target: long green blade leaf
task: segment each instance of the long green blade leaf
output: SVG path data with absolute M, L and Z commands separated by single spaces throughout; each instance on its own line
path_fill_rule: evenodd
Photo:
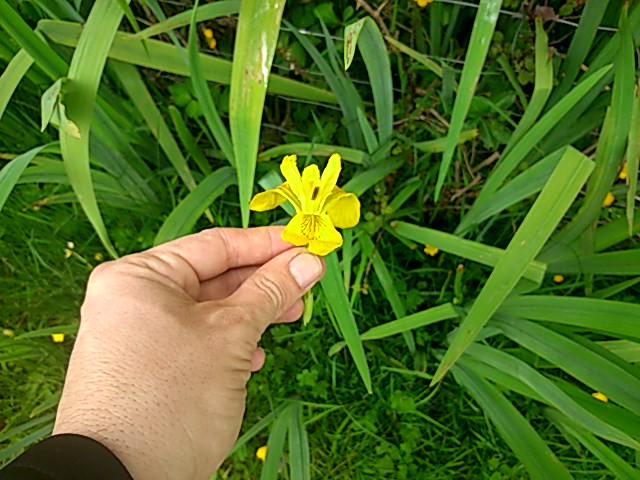
M 89 140 L 93 110 L 108 52 L 124 13 L 119 5 L 109 0 L 97 0 L 93 6 L 71 62 L 68 75 L 69 83 L 65 97 L 68 116 L 78 127 L 80 139 L 63 129 L 60 130 L 61 151 L 69 179 L 82 207 L 106 249 L 113 258 L 118 256 L 111 242 L 97 203 L 90 172 Z
M 206 80 L 203 72 L 200 58 L 198 38 L 196 23 L 197 2 L 194 8 L 192 22 L 189 31 L 188 56 L 191 80 L 195 93 L 196 98 L 203 113 L 208 126 L 213 136 L 220 147 L 224 155 L 231 165 L 235 165 L 233 147 L 229 133 L 226 127 L 222 121 L 213 100 Z
M 510 338 L 517 343 L 547 360 L 590 387 L 595 391 L 601 392 L 612 400 L 636 414 L 640 414 L 640 379 L 632 375 L 624 369 L 586 347 L 546 327 L 521 319 L 500 316 L 494 319 L 494 323 Z
M 467 354 L 502 372 L 509 374 L 521 381 L 539 395 L 545 403 L 556 408 L 578 422 L 587 430 L 605 439 L 633 448 L 640 449 L 640 442 L 598 418 L 573 400 L 550 380 L 538 372 L 532 367 L 523 361 L 513 356 L 490 347 L 475 344 L 468 347 Z
M 557 323 L 583 328 L 587 331 L 595 331 L 617 336 L 623 336 L 640 339 L 640 306 L 632 303 L 607 300 L 575 297 L 541 296 L 523 296 L 508 298 L 499 309 L 499 313 L 532 320 Z
M 453 373 L 458 382 L 465 387 L 480 405 L 486 414 L 492 421 L 501 435 L 523 464 L 533 479 L 571 480 L 572 477 L 528 422 L 498 390 L 486 381 L 477 376 L 468 369 L 461 366 L 454 366 Z
M 322 289 L 327 299 L 327 304 L 331 309 L 336 319 L 348 348 L 368 392 L 372 393 L 372 386 L 370 373 L 363 346 L 362 341 L 359 334 L 357 325 L 342 282 L 342 278 L 339 263 L 335 252 L 325 256 L 326 269 L 326 273 L 321 282 Z
M 390 224 L 394 232 L 400 236 L 424 245 L 431 245 L 445 252 L 465 258 L 494 268 L 506 252 L 499 248 L 486 245 L 473 241 L 464 239 L 444 232 L 399 221 L 394 221 Z M 524 277 L 537 283 L 541 283 L 546 272 L 546 264 L 533 260 L 526 268 L 523 274 Z
M 207 209 L 215 199 L 219 197 L 228 187 L 236 182 L 234 171 L 231 167 L 222 167 L 201 181 L 199 185 L 185 197 L 171 213 L 165 221 L 155 237 L 154 245 L 164 243 L 189 233 L 199 218 Z
M 144 67 L 187 77 L 190 73 L 188 65 L 184 61 L 183 52 L 171 44 L 154 40 L 136 40 L 132 34 L 118 32 L 109 52 L 109 58 Z M 271 75 L 267 89 L 268 93 L 318 102 L 337 103 L 336 97 L 332 93 L 325 90 L 277 75 Z M 83 29 L 82 25 L 70 22 L 44 20 L 39 23 L 40 30 L 58 44 L 74 48 Z M 229 85 L 231 79 L 232 62 L 209 55 L 200 54 L 205 80 Z
M 1 211 L 9 195 L 30 162 L 40 153 L 51 145 L 44 145 L 30 150 L 12 160 L 0 170 L 0 211 Z
M 579 192 L 593 168 L 593 162 L 575 150 L 564 162 L 558 166 L 509 244 L 467 315 L 460 326 L 434 376 L 432 385 L 439 381 L 475 338 L 477 334 L 499 307 L 517 283 L 529 264 L 539 252 Z
M 239 197 L 243 226 L 247 228 L 249 221 L 249 203 L 253 192 L 256 162 L 264 102 L 281 21 L 285 0 L 243 0 L 241 4 L 239 20 L 234 49 L 234 59 L 232 71 L 229 104 L 229 121 L 239 188 Z
M 463 128 L 465 120 L 475 94 L 475 90 L 480 77 L 499 15 L 502 0 L 481 0 L 474 24 L 461 78 L 457 93 L 447 138 L 447 143 L 440 167 L 434 195 L 437 202 L 453 158 L 458 138 Z

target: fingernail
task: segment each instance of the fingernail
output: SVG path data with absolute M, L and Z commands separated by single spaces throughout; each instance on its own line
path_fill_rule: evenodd
M 301 289 L 305 289 L 318 280 L 322 274 L 323 268 L 321 260 L 317 256 L 307 253 L 303 253 L 293 258 L 289 265 L 290 272 L 294 279 Z

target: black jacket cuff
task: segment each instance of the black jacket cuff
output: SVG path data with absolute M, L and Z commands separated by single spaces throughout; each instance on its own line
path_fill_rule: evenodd
M 50 437 L 32 447 L 3 469 L 0 473 L 0 480 L 133 480 L 121 461 L 107 448 L 96 440 L 81 435 L 71 434 L 63 434 Z

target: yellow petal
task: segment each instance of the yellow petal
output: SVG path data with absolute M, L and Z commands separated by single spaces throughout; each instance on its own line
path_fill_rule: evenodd
M 302 202 L 304 211 L 309 214 L 313 213 L 318 214 L 320 213 L 318 206 L 320 205 L 319 198 L 319 190 L 315 190 L 320 184 L 320 173 L 317 165 L 310 165 L 304 168 L 302 175 L 302 179 L 303 197 Z
M 608 403 L 608 397 L 602 393 L 600 392 L 594 392 L 593 394 L 592 392 L 592 397 L 606 403 Z
M 310 252 L 318 255 L 325 255 L 342 245 L 342 238 L 340 234 L 333 225 L 328 215 L 317 215 L 297 214 L 290 222 L 282 232 L 282 239 L 297 246 L 303 246 L 308 244 L 308 248 Z
M 603 202 L 603 206 L 608 207 L 612 205 L 615 201 L 615 196 L 610 192 L 608 192 Z
M 565 278 L 564 276 L 560 274 L 557 274 L 552 277 L 552 278 L 555 283 L 560 283 L 564 282 Z
M 426 254 L 433 257 L 434 256 L 439 252 L 439 248 L 436 247 L 431 245 L 425 245 L 423 252 Z
M 626 180 L 628 175 L 627 170 L 627 162 L 625 162 L 618 176 L 618 178 L 622 180 Z
M 260 212 L 273 209 L 284 203 L 286 199 L 278 190 L 274 189 L 273 190 L 269 190 L 256 194 L 253 198 L 250 203 L 250 209 L 254 211 L 258 211 Z
M 320 189 L 318 194 L 318 198 L 324 200 L 334 191 L 341 169 L 341 157 L 337 154 L 332 154 L 322 174 L 320 181 Z
M 266 445 L 258 448 L 256 452 L 256 458 L 264 462 L 266 458 L 267 452 L 267 447 Z
M 287 183 L 285 183 L 274 189 L 269 190 L 256 194 L 251 201 L 250 205 L 250 209 L 256 211 L 266 211 L 277 207 L 284 203 L 288 199 L 298 212 L 300 209 L 300 204 Z
M 302 184 L 302 179 L 297 164 L 297 155 L 288 155 L 290 156 L 285 156 L 281 164 L 281 172 L 289 185 L 294 195 L 298 198 L 302 198 L 303 193 Z
M 58 334 L 51 334 L 51 338 L 54 343 L 61 343 L 64 341 L 65 335 L 61 333 L 56 333 Z
M 325 206 L 325 210 L 331 219 L 332 223 L 339 228 L 351 228 L 358 224 L 360 216 L 360 204 L 359 200 L 355 194 L 346 192 L 338 187 L 335 187 L 332 193 L 327 200 Z

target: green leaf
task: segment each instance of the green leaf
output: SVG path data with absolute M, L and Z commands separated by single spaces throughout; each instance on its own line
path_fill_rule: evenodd
M 486 245 L 473 241 L 464 239 L 444 232 L 399 221 L 393 221 L 390 226 L 397 235 L 419 243 L 423 245 L 430 245 L 436 247 L 442 251 L 468 259 L 494 268 L 504 255 L 505 251 L 499 248 Z M 546 264 L 533 260 L 527 266 L 522 276 L 537 283 L 541 283 L 546 272 Z
M 549 273 L 574 274 L 624 275 L 636 275 L 640 274 L 640 249 L 635 249 L 596 254 L 581 255 L 577 258 L 571 258 L 561 261 L 550 263 L 548 269 Z
M 640 157 L 640 81 L 636 86 L 634 104 L 630 128 L 628 136 L 628 142 L 626 155 L 627 181 L 628 185 L 626 203 L 626 214 L 629 236 L 631 237 L 634 231 L 635 199 L 637 192 Z
M 23 172 L 31 161 L 40 153 L 44 151 L 47 148 L 52 146 L 52 144 L 47 145 L 43 145 L 32 149 L 17 157 L 3 167 L 0 171 L 0 211 L 1 211 L 7 199 Z
M 291 405 L 290 405 L 280 413 L 275 419 L 267 443 L 267 452 L 266 457 L 261 474 L 261 480 L 277 480 L 281 461 L 283 457 L 285 439 L 289 426 L 289 422 Z
M 308 435 L 303 421 L 302 410 L 300 403 L 294 402 L 289 409 L 289 435 L 290 479 L 310 480 L 311 476 L 310 469 L 310 457 Z
M 5 110 L 19 84 L 33 64 L 33 60 L 26 51 L 22 49 L 11 60 L 0 77 L 0 120 L 1 120 Z
M 240 2 L 236 0 L 221 0 L 192 9 L 185 10 L 176 15 L 155 24 L 137 33 L 133 38 L 138 39 L 145 39 L 171 31 L 190 24 L 192 20 L 192 16 L 195 11 L 195 22 L 198 23 L 211 20 L 223 16 L 229 16 L 239 13 Z
M 72 186 L 82 207 L 106 249 L 113 258 L 118 256 L 110 240 L 97 203 L 90 172 L 89 142 L 92 114 L 105 63 L 109 49 L 122 18 L 123 12 L 119 5 L 109 0 L 96 0 L 92 8 L 69 67 L 68 77 L 68 87 L 65 97 L 69 118 L 77 126 L 79 137 L 66 128 L 64 111 L 60 108 L 61 118 L 60 142 L 63 159 Z
M 224 155 L 231 165 L 235 167 L 235 162 L 234 151 L 230 135 L 226 127 L 222 121 L 212 98 L 211 93 L 203 72 L 200 58 L 198 36 L 196 24 L 196 14 L 198 6 L 198 2 L 196 2 L 193 12 L 191 25 L 189 31 L 188 56 L 191 82 L 193 86 L 198 104 L 202 111 L 210 131 L 218 144 Z
M 55 111 L 58 107 L 61 95 L 62 83 L 66 79 L 60 78 L 48 89 L 44 93 L 41 98 L 41 131 L 44 131 L 45 129 L 51 121 Z
M 442 153 L 446 149 L 447 137 L 443 137 L 441 138 L 413 143 L 412 146 L 416 147 L 417 149 L 426 153 Z M 461 132 L 458 138 L 457 145 L 460 145 L 474 139 L 479 135 L 479 131 L 476 129 L 468 130 Z
M 390 141 L 393 133 L 393 88 L 390 61 L 384 40 L 378 27 L 373 19 L 366 17 L 345 28 L 344 52 L 345 60 L 345 70 L 347 70 L 352 60 L 354 52 L 354 44 L 357 44 L 365 64 L 371 85 L 371 90 L 373 95 L 378 129 L 378 143 L 383 146 Z
M 109 52 L 109 57 L 119 61 L 186 77 L 190 76 L 190 70 L 184 59 L 183 50 L 167 43 L 154 40 L 136 40 L 132 34 L 118 32 Z M 336 97 L 331 93 L 325 90 L 277 75 L 271 74 L 267 89 L 268 93 L 318 102 L 337 103 Z M 42 20 L 39 24 L 39 29 L 55 42 L 64 46 L 73 47 L 77 45 L 78 39 L 84 27 L 77 23 L 47 20 Z M 204 74 L 207 81 L 228 85 L 231 80 L 232 62 L 209 55 L 200 54 Z
M 364 111 L 364 106 L 359 94 L 352 82 L 348 81 L 341 70 L 335 69 L 327 62 L 314 45 L 292 25 L 285 20 L 283 20 L 284 25 L 291 30 L 298 42 L 302 45 L 312 58 L 321 72 L 336 97 L 344 116 L 351 147 L 362 149 L 364 145 L 360 129 L 356 128 L 358 124 L 357 117 L 357 109 L 359 108 Z M 332 39 L 326 38 L 327 48 L 331 45 Z
M 290 143 L 273 147 L 260 153 L 258 157 L 258 161 L 265 161 L 274 158 L 278 158 L 293 154 L 298 155 L 302 157 L 311 155 L 318 156 L 328 157 L 334 153 L 338 153 L 344 160 L 357 164 L 362 164 L 368 161 L 369 157 L 366 152 L 359 150 L 346 147 L 331 145 L 312 143 Z
M 631 448 L 640 449 L 640 442 L 605 422 L 577 403 L 572 399 L 550 380 L 538 372 L 532 367 L 516 357 L 487 346 L 472 344 L 466 353 L 472 357 L 503 373 L 513 376 L 535 392 L 545 403 L 556 408 L 576 421 L 589 431 L 603 438 Z
M 385 39 L 387 42 L 399 50 L 420 63 L 436 75 L 441 78 L 443 77 L 443 71 L 442 67 L 428 57 L 408 47 L 390 36 L 386 36 Z
M 633 39 L 629 29 L 626 12 L 626 7 L 623 7 L 620 17 L 620 32 L 622 36 L 621 47 L 617 57 L 612 93 L 611 106 L 607 116 L 611 123 L 607 126 L 607 119 L 600 138 L 595 160 L 596 166 L 594 172 L 587 185 L 585 197 L 579 210 L 565 227 L 555 235 L 550 245 L 540 258 L 551 263 L 560 250 L 556 245 L 566 244 L 577 238 L 599 217 L 606 194 L 611 188 L 623 159 L 634 106 L 635 74 L 635 59 Z
M 537 18 L 535 23 L 536 27 L 535 54 L 535 81 L 534 90 L 529 104 L 517 127 L 513 133 L 502 155 L 504 157 L 522 138 L 534 125 L 545 106 L 553 88 L 554 76 L 552 58 L 549 53 L 548 37 L 544 29 L 542 18 Z
M 588 0 L 580 16 L 579 24 L 572 38 L 572 40 L 557 77 L 561 80 L 552 99 L 552 103 L 563 97 L 570 90 L 591 50 L 592 45 L 605 12 L 610 0 Z
M 249 204 L 253 192 L 256 163 L 264 103 L 272 63 L 279 32 L 282 13 L 285 2 L 277 0 L 243 0 L 240 7 L 239 21 L 235 41 L 229 105 L 229 121 L 239 188 L 239 198 L 243 226 L 247 228 L 249 221 Z
M 227 456 L 228 459 L 230 457 L 235 453 L 243 446 L 245 445 L 254 438 L 263 430 L 273 422 L 275 418 L 279 418 L 282 413 L 289 408 L 289 404 L 285 402 L 281 404 L 276 408 L 270 412 L 250 428 L 237 439 L 233 447 Z
M 449 303 L 430 308 L 402 318 L 376 326 L 360 335 L 361 340 L 365 341 L 376 340 L 414 330 L 445 320 L 459 318 L 460 313 Z M 344 348 L 346 342 L 338 342 L 329 349 L 329 356 L 334 355 Z
M 171 105 L 168 109 L 175 130 L 184 148 L 205 175 L 212 173 L 211 167 L 205 155 L 198 145 L 196 140 L 191 133 L 183 119 L 180 111 L 175 106 Z
M 539 252 L 576 197 L 593 168 L 593 162 L 576 150 L 561 164 L 556 169 L 512 239 L 480 293 L 460 326 L 434 376 L 432 385 L 440 381 L 447 371 L 474 340 L 477 334 L 504 301 L 515 286 L 530 263 Z
M 540 296 L 523 296 L 508 298 L 499 308 L 498 313 L 539 321 L 557 323 L 583 328 L 587 331 L 593 331 L 618 336 L 640 339 L 640 306 L 631 303 L 598 299 L 574 297 Z
M 561 427 L 562 432 L 574 437 L 599 459 L 618 479 L 625 480 L 634 480 L 640 477 L 640 471 L 635 469 L 621 458 L 613 451 L 583 428 L 570 417 L 563 414 L 552 409 L 545 409 L 545 416 Z
M 65 75 L 68 68 L 64 60 L 35 33 L 5 0 L 0 0 L 0 25 L 35 62 L 52 79 L 56 79 Z M 78 32 L 78 37 L 80 36 L 80 32 Z
M 217 170 L 208 176 L 198 184 L 196 188 L 187 195 L 178 205 L 164 222 L 157 234 L 154 241 L 154 245 L 164 243 L 189 233 L 199 218 L 207 209 L 228 187 L 236 182 L 234 171 L 231 167 L 222 167 Z
M 367 392 L 372 393 L 371 377 L 362 342 L 358 330 L 357 324 L 343 285 L 341 272 L 336 253 L 334 252 L 325 257 L 326 273 L 324 277 L 321 281 L 321 285 L 326 299 L 326 303 L 333 313 L 336 319 L 340 329 L 340 333 L 344 339 L 367 390 Z
M 479 80 L 493 35 L 503 0 L 481 0 L 474 24 L 455 101 L 447 137 L 447 143 L 440 166 L 434 195 L 436 202 L 439 198 L 440 193 L 453 158 L 454 152 L 468 112 L 475 94 L 476 86 Z
M 385 295 L 391 306 L 395 317 L 399 319 L 406 316 L 406 311 L 403 303 L 395 287 L 396 283 L 387 268 L 384 261 L 376 250 L 372 241 L 366 232 L 360 229 L 358 231 L 358 238 L 362 248 L 362 254 L 372 262 L 375 274 L 382 287 Z M 414 338 L 410 330 L 408 330 L 402 333 L 409 350 L 413 355 L 416 351 L 416 347 Z
M 176 141 L 166 123 L 162 114 L 156 105 L 154 100 L 143 81 L 137 68 L 131 65 L 112 61 L 111 66 L 118 76 L 123 86 L 125 91 L 144 120 L 152 135 L 157 139 L 161 149 L 187 187 L 192 190 L 196 187 L 196 183 L 184 157 Z
M 498 327 L 512 340 L 550 362 L 594 390 L 601 392 L 615 402 L 636 414 L 640 414 L 640 379 L 592 350 L 550 329 L 526 320 L 500 316 L 494 319 L 494 325 Z
M 571 480 L 572 477 L 528 422 L 498 390 L 486 381 L 476 375 L 470 369 L 460 366 L 454 366 L 453 373 L 457 382 L 464 386 L 479 404 L 496 427 L 502 437 L 523 464 L 531 476 L 535 480 L 553 479 L 558 480 L 564 479 Z
M 531 128 L 513 148 L 508 155 L 504 156 L 490 174 L 473 206 L 468 215 L 473 216 L 475 208 L 480 208 L 481 203 L 487 199 L 502 186 L 504 182 L 520 163 L 536 146 L 581 99 L 595 87 L 611 68 L 609 65 L 584 80 L 551 109 L 538 121 Z M 457 232 L 462 231 L 463 227 L 458 227 Z

